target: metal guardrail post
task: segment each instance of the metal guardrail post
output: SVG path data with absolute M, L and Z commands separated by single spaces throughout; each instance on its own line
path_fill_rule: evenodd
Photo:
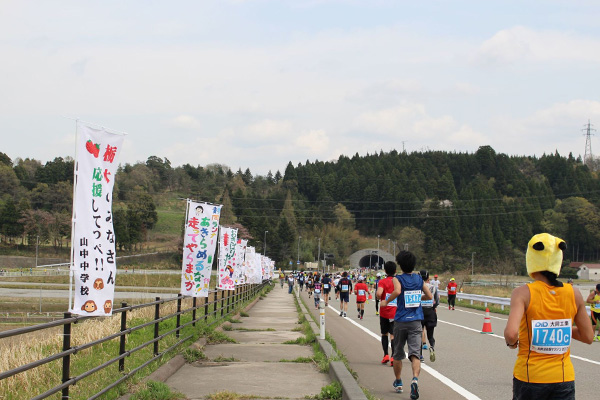
M 159 336 L 159 323 L 158 321 L 160 317 L 160 305 L 158 302 L 155 306 L 155 314 L 154 335 L 154 339 L 157 339 Z M 159 342 L 155 340 L 154 345 L 154 355 L 158 355 L 159 353 Z M 156 297 L 155 299 L 157 302 L 160 301 L 160 297 Z
M 221 291 L 221 302 L 220 307 L 221 317 L 223 317 L 224 313 L 225 295 L 225 291 Z
M 205 312 L 204 319 L 205 323 L 207 322 L 209 310 L 209 296 L 205 297 L 204 314 Z
M 214 317 L 216 320 L 217 312 L 218 293 L 215 289 L 215 292 L 213 294 L 213 299 L 214 309 L 213 311 Z
M 197 299 L 198 298 L 194 297 L 192 299 L 192 305 L 193 309 L 192 314 L 192 322 L 193 320 L 192 326 L 194 326 L 195 328 L 196 322 L 196 313 L 197 303 Z
M 127 336 L 123 335 L 120 338 L 120 344 L 119 355 L 123 355 L 125 353 L 126 349 L 126 337 Z M 123 332 L 127 329 L 126 320 L 127 316 L 127 312 L 125 311 L 124 310 L 121 314 L 121 327 L 120 331 Z M 123 358 L 119 360 L 119 366 L 118 368 L 120 372 L 124 371 L 124 369 L 125 359 Z M 122 308 L 128 307 L 126 302 L 122 302 Z
M 70 322 L 63 325 L 63 351 L 67 351 L 71 349 L 71 324 Z M 63 357 L 62 378 L 63 383 L 67 382 L 70 378 L 70 354 Z M 69 386 L 62 389 L 62 400 L 69 400 Z M 64 318 L 68 319 L 72 317 L 71 312 L 66 312 L 68 313 L 64 313 Z
M 182 296 L 181 292 L 178 295 L 177 303 L 177 307 L 176 326 L 176 338 L 180 338 L 181 315 Z
M 229 315 L 230 310 L 230 306 L 231 292 L 229 291 L 227 291 L 227 309 L 226 314 Z

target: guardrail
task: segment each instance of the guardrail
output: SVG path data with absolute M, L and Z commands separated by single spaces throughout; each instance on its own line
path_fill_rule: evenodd
M 469 300 L 472 306 L 474 301 L 483 303 L 486 308 L 488 303 L 498 305 L 500 305 L 503 311 L 505 306 L 510 306 L 510 298 L 497 297 L 480 295 L 463 293 L 457 293 L 457 300 Z M 443 296 L 447 296 L 447 291 L 443 290 L 438 290 L 438 293 Z
M 87 399 L 96 399 L 123 382 L 139 371 L 187 341 L 199 335 L 199 328 L 191 328 L 202 322 L 204 327 L 210 327 L 239 309 L 241 305 L 257 296 L 269 282 L 265 281 L 260 284 L 248 284 L 240 286 L 233 291 L 212 290 L 202 305 L 197 298 L 185 298 L 186 301 L 193 300 L 190 308 L 182 309 L 183 298 L 180 294 L 177 298 L 162 299 L 157 296 L 154 302 L 132 306 L 123 303 L 121 308 L 113 310 L 113 315 L 120 315 L 120 330 L 109 335 L 92 341 L 74 346 L 72 326 L 87 320 L 100 318 L 75 316 L 66 312 L 63 319 L 37 325 L 0 332 L 0 339 L 13 338 L 33 332 L 40 332 L 44 335 L 53 335 L 52 328 L 63 327 L 63 337 L 62 351 L 43 358 L 0 373 L 0 384 L 4 379 L 17 378 L 19 374 L 62 359 L 62 383 L 49 388 L 38 388 L 45 391 L 31 398 L 35 400 L 44 399 L 61 391 L 62 399 L 69 400 L 69 388 L 79 382 L 115 364 L 118 364 L 118 371 L 112 371 L 115 380 L 93 395 L 85 394 Z M 72 362 L 71 357 L 83 352 L 80 356 L 89 358 L 93 353 L 106 355 L 109 342 L 119 340 L 118 354 L 107 360 L 98 355 L 99 364 L 89 369 L 89 363 L 85 363 L 87 369 L 83 371 L 81 365 L 77 365 L 77 376 L 72 376 Z M 128 336 L 141 334 L 144 328 L 152 329 L 152 339 L 127 349 Z M 147 320 L 132 318 L 130 312 L 150 307 L 154 312 L 154 318 Z M 137 360 L 126 372 L 125 365 L 127 358 L 135 354 L 142 355 L 142 360 Z M 167 304 L 176 302 L 176 312 L 164 315 L 160 315 Z M 172 341 L 167 348 L 160 349 L 160 342 L 168 338 Z M 152 351 L 144 360 L 142 350 L 148 351 L 151 344 Z M 184 329 L 187 336 L 180 337 Z M 170 330 L 173 320 L 176 326 Z M 182 323 L 182 317 L 188 321 Z M 161 328 L 169 330 L 161 332 Z M 116 345 L 111 346 L 116 349 Z
M 474 301 L 480 302 L 484 304 L 484 308 L 488 306 L 488 303 L 497 305 L 501 305 L 500 306 L 503 311 L 505 306 L 510 306 L 510 298 L 498 297 L 488 296 L 473 294 L 461 293 L 457 293 L 457 300 L 469 300 L 472 306 Z M 447 296 L 447 291 L 443 290 L 438 290 L 438 293 L 443 296 Z M 586 306 L 586 309 L 589 315 L 590 313 L 590 306 Z

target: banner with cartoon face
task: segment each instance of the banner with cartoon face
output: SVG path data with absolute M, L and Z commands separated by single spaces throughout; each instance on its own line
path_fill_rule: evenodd
M 113 307 L 116 269 L 115 238 L 112 216 L 112 193 L 119 155 L 122 148 L 124 136 L 108 132 L 103 129 L 93 128 L 77 123 L 77 147 L 75 168 L 73 221 L 72 258 L 73 262 L 71 266 L 75 285 L 74 302 L 71 312 L 78 315 L 93 316 L 111 316 Z
M 245 260 L 247 244 L 247 240 L 238 238 L 236 248 L 236 252 L 237 264 L 238 268 L 236 269 L 234 274 L 235 278 L 234 280 L 236 285 L 242 285 L 246 283 L 246 260 Z
M 218 238 L 218 233 L 221 205 L 213 205 L 206 203 L 198 203 L 188 200 L 185 227 L 183 251 L 181 293 L 186 296 L 199 297 L 208 297 L 211 272 Z
M 237 239 L 238 229 L 222 227 L 220 229 L 219 258 L 219 265 L 217 279 L 217 288 L 223 290 L 235 290 L 236 271 L 238 268 L 237 255 L 236 251 L 237 247 Z

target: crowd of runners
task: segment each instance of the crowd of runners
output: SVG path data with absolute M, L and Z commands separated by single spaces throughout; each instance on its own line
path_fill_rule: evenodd
M 533 281 L 514 290 L 511 300 L 511 309 L 504 335 L 508 348 L 519 348 L 513 374 L 513 399 L 575 399 L 574 371 L 570 359 L 570 344 L 572 339 L 587 343 L 600 339 L 600 329 L 596 335 L 591 324 L 600 325 L 600 283 L 584 301 L 578 290 L 557 280 L 562 260 L 562 251 L 567 248 L 565 242 L 546 233 L 532 237 L 527 252 L 527 270 Z M 309 298 L 313 298 L 316 309 L 322 297 L 327 306 L 332 299 L 332 287 L 336 301 L 340 302 L 340 317 L 347 317 L 350 295 L 355 295 L 357 318 L 362 321 L 368 300 L 374 300 L 375 312 L 379 317 L 383 355 L 381 363 L 392 365 L 395 377 L 392 388 L 402 394 L 404 387 L 402 379 L 402 360 L 407 359 L 411 369 L 410 399 L 419 399 L 419 377 L 421 365 L 425 360 L 422 350 L 429 350 L 429 362 L 436 361 L 434 330 L 437 324 L 440 282 L 437 275 L 431 276 L 427 270 L 415 271 L 416 259 L 410 251 L 402 251 L 396 255 L 396 262 L 388 261 L 383 266 L 384 273 L 367 270 L 344 271 L 340 273 L 297 272 L 286 275 L 280 274 L 281 288 L 287 280 L 289 293 L 293 293 L 293 286 L 297 282 L 300 291 L 307 290 Z M 455 310 L 455 300 L 459 290 L 455 279 L 451 277 L 445 286 L 449 310 Z M 546 335 L 536 335 L 540 320 L 546 323 Z M 540 337 L 563 338 L 561 343 L 545 342 Z M 591 323 L 585 308 L 585 302 L 591 304 Z

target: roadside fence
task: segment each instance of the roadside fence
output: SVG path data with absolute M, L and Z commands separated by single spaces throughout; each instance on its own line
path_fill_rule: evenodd
M 0 332 L 0 349 L 4 340 L 30 340 L 23 335 L 37 332 L 39 338 L 57 335 L 57 329 L 62 329 L 62 351 L 41 358 L 0 372 L 0 393 L 7 393 L 7 399 L 20 397 L 9 397 L 19 390 L 19 385 L 28 384 L 42 392 L 28 397 L 34 400 L 44 399 L 60 392 L 63 400 L 75 398 L 97 399 L 162 357 L 188 341 L 196 338 L 219 322 L 239 311 L 243 305 L 257 297 L 271 282 L 265 281 L 260 284 L 247 284 L 239 286 L 233 291 L 212 290 L 206 299 L 179 296 L 163 300 L 157 296 L 153 302 L 131 306 L 124 302 L 119 309 L 113 309 L 113 316 L 108 318 L 75 316 L 67 312 L 61 320 Z M 76 324 L 85 324 L 94 320 L 107 325 L 111 317 L 118 328 L 106 336 L 81 343 L 88 338 L 82 333 L 79 338 L 72 327 Z M 46 376 L 40 381 L 52 387 L 38 387 L 29 378 L 41 366 L 50 367 L 51 377 Z M 86 391 L 75 397 L 70 391 L 73 386 L 86 379 Z M 154 317 L 142 318 L 143 311 Z M 97 393 L 87 392 L 91 388 L 98 388 Z

